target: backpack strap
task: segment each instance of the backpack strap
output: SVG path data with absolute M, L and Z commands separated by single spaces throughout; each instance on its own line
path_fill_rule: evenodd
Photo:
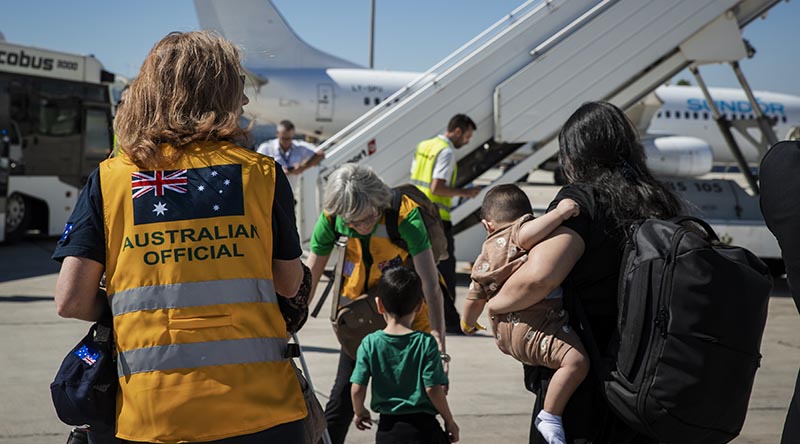
M 708 223 L 701 219 L 695 217 L 689 216 L 677 216 L 669 219 L 669 221 L 678 225 L 687 225 L 687 223 L 693 223 L 697 225 L 703 229 L 708 237 L 709 242 L 719 241 L 719 239 L 712 227 Z
M 399 215 L 402 198 L 404 194 L 392 188 L 392 199 L 390 208 L 385 211 L 385 222 L 388 235 L 392 243 L 393 243 L 402 249 L 408 252 L 408 244 L 400 235 L 398 226 L 399 224 Z
M 342 236 L 344 236 L 344 234 L 339 232 L 336 228 L 336 214 L 331 214 L 325 213 L 325 216 L 331 228 L 334 232 L 334 236 L 337 240 Z

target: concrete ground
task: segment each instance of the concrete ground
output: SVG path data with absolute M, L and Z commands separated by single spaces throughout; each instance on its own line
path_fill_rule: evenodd
M 80 321 L 60 319 L 56 314 L 52 297 L 58 265 L 48 259 L 55 242 L 51 240 L 36 240 L 13 245 L 0 245 L 0 444 L 56 444 L 65 442 L 70 427 L 59 422 L 52 407 L 48 387 L 64 355 L 87 331 L 89 324 Z M 527 439 L 533 396 L 523 388 L 521 366 L 495 349 L 492 338 L 484 337 L 448 337 L 448 350 L 453 358 L 450 369 L 451 388 L 448 400 L 461 429 L 462 443 L 502 442 L 523 444 Z M 747 420 L 740 436 L 732 442 L 739 444 L 773 444 L 778 442 L 800 361 L 800 319 L 786 288 L 785 281 L 779 281 L 770 304 L 770 314 L 762 345 L 763 361 L 755 382 Z M 327 305 L 317 319 L 311 319 L 301 332 L 300 337 L 315 385 L 323 405 L 333 381 L 338 357 L 338 345 L 326 317 L 329 312 Z M 351 429 L 348 442 L 357 444 L 374 442 L 373 433 Z M 467 287 L 458 288 L 458 301 L 462 303 Z

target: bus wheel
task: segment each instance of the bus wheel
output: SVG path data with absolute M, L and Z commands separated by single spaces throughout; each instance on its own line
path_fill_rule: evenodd
M 32 217 L 33 206 L 30 203 L 30 201 L 20 194 L 14 193 L 7 197 L 6 216 L 6 241 L 18 240 L 22 238 L 29 227 Z

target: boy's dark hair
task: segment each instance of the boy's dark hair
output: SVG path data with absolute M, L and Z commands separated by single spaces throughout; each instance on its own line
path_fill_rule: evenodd
M 526 214 L 532 213 L 532 207 L 529 199 L 525 193 L 517 186 L 513 184 L 503 184 L 491 188 L 487 193 L 484 199 L 481 210 L 481 218 L 491 221 L 501 223 L 508 223 L 516 220 Z
M 464 114 L 457 114 L 451 118 L 448 124 L 447 130 L 451 132 L 458 128 L 465 132 L 469 129 L 475 130 L 476 126 L 474 122 L 471 118 Z
M 410 314 L 415 310 L 422 300 L 422 288 L 421 281 L 417 274 L 412 270 L 404 267 L 396 267 L 384 271 L 377 285 L 377 293 L 380 300 L 387 313 L 400 317 Z

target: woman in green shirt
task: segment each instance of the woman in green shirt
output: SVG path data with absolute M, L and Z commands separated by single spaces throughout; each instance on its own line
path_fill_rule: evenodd
M 406 249 L 394 244 L 389 237 L 386 225 L 386 213 L 391 207 L 392 191 L 370 168 L 354 164 L 345 164 L 329 175 L 324 198 L 324 211 L 317 222 L 310 243 L 311 253 L 307 261 L 312 274 L 312 296 L 324 270 L 337 237 L 343 235 L 348 237 L 341 296 L 352 299 L 359 297 L 377 284 L 384 271 L 395 267 L 412 265 L 419 274 L 426 308 L 416 318 L 413 325 L 414 330 L 430 331 L 435 339 L 439 353 L 446 356 L 442 291 L 439 286 L 438 274 L 427 231 L 416 203 L 406 196 L 402 198 L 398 216 L 398 232 L 407 245 Z M 350 376 L 356 362 L 342 351 L 336 377 L 326 409 L 328 428 L 333 444 L 340 444 L 344 442 L 353 412 L 350 396 Z

